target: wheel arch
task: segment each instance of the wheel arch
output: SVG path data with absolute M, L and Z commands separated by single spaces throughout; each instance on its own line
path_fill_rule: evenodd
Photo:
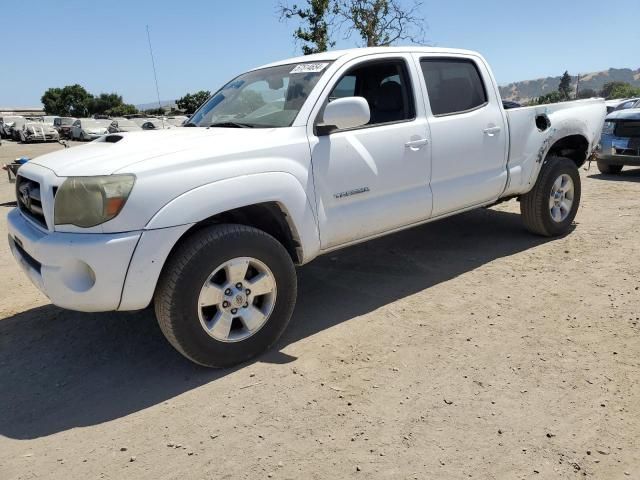
M 575 163 L 578 168 L 584 164 L 587 161 L 589 152 L 589 142 L 585 136 L 581 134 L 571 134 L 558 139 L 550 147 L 545 157 L 546 160 L 552 157 L 563 157 L 571 159 Z
M 254 227 L 266 232 L 281 242 L 297 265 L 311 261 L 320 251 L 320 242 L 316 217 L 305 191 L 293 175 L 281 172 L 273 172 L 263 174 L 247 175 L 202 186 L 178 196 L 158 211 L 148 223 L 131 261 L 126 278 L 119 310 L 134 310 L 144 308 L 151 302 L 157 282 L 165 264 L 177 247 L 194 232 L 215 224 L 235 223 Z

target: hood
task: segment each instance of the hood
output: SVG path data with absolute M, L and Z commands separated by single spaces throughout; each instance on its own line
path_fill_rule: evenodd
M 608 115 L 605 120 L 640 120 L 640 108 L 630 109 L 620 110 L 613 112 Z
M 107 175 L 117 172 L 135 173 L 133 165 L 160 157 L 173 156 L 176 164 L 200 158 L 211 158 L 229 153 L 237 153 L 244 150 L 249 151 L 265 144 L 264 139 L 273 129 L 196 128 L 196 127 L 110 134 L 90 143 L 54 152 L 36 158 L 30 161 L 49 169 L 59 176 L 86 176 Z

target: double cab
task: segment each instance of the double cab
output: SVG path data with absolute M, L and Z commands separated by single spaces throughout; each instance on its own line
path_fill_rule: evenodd
M 174 348 L 198 364 L 215 367 L 234 365 L 263 352 L 279 338 L 292 316 L 297 294 L 296 268 L 325 253 L 414 226 L 510 199 L 519 199 L 524 226 L 536 235 L 557 236 L 569 232 L 580 202 L 581 186 L 578 169 L 593 152 L 600 136 L 606 109 L 602 99 L 505 110 L 490 66 L 479 53 L 445 48 L 390 47 L 334 51 L 276 62 L 241 74 L 215 92 L 181 129 L 106 134 L 88 144 L 37 157 L 19 169 L 16 187 L 18 207 L 8 214 L 10 249 L 28 276 L 57 306 L 80 311 L 132 311 L 153 305 L 161 329 Z

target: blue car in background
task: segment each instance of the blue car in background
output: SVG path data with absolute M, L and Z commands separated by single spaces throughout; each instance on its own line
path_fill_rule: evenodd
M 597 164 L 600 172 L 610 174 L 620 173 L 624 165 L 640 167 L 640 100 L 631 108 L 618 110 L 611 113 L 606 117 L 600 143 L 600 148 L 597 154 Z

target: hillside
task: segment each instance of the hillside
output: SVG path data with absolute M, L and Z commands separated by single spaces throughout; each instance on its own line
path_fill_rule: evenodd
M 559 85 L 561 76 L 516 82 L 500 87 L 500 92 L 503 99 L 521 102 L 525 102 L 542 95 L 547 94 L 557 89 Z M 598 91 L 602 88 L 605 83 L 616 81 L 620 81 L 629 83 L 640 88 L 640 68 L 633 70 L 629 68 L 616 69 L 615 67 L 608 70 L 580 75 L 580 90 L 589 88 Z M 573 77 L 572 86 L 575 90 L 577 77 Z

